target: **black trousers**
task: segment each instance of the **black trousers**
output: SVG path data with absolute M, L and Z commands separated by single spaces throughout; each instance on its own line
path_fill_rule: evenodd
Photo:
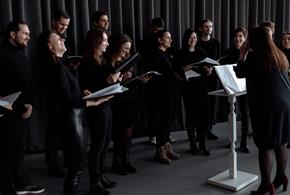
M 77 193 L 80 177 L 83 171 L 85 161 L 87 152 L 87 138 L 85 120 L 84 113 L 84 109 L 76 108 L 69 111 L 63 116 L 64 122 L 64 127 L 61 133 L 61 139 L 62 137 L 64 156 L 65 164 L 68 168 L 64 183 L 63 194 L 66 195 L 76 195 Z
M 157 144 L 156 143 L 157 148 L 162 146 L 168 142 L 169 142 L 169 139 L 170 133 L 174 119 L 174 113 L 176 110 L 177 101 L 179 88 L 178 87 L 177 82 L 172 82 L 169 84 L 165 85 L 161 85 L 161 87 L 157 88 L 155 88 L 155 92 L 154 93 L 156 97 L 154 103 L 153 101 L 153 106 L 157 108 L 156 112 L 157 114 L 156 119 L 158 123 L 157 128 L 158 126 L 157 134 L 156 138 Z M 164 88 L 162 87 L 165 86 Z
M 201 143 L 205 143 L 208 132 L 209 114 L 208 116 L 209 99 L 206 88 L 204 85 L 204 79 L 202 78 L 194 78 L 184 82 L 182 86 L 183 92 L 184 104 L 186 112 L 186 125 L 187 131 L 193 131 L 188 134 L 194 136 L 195 135 L 195 131 L 196 129 L 196 133 L 197 141 Z
M 248 103 L 248 99 L 247 95 L 242 95 L 237 98 L 237 103 L 240 109 L 241 117 L 241 125 L 242 135 L 246 136 L 249 132 L 249 112 Z
M 90 149 L 88 155 L 88 163 L 90 182 L 91 185 L 94 185 L 98 183 L 101 175 L 105 173 L 105 166 L 106 152 L 111 140 L 112 122 L 112 114 L 111 105 L 104 105 L 97 107 L 91 108 L 87 108 L 87 113 L 86 111 L 90 132 L 90 136 L 91 142 Z
M 24 165 L 24 159 L 27 147 L 27 139 L 28 131 L 29 119 L 22 119 L 20 115 L 17 115 L 13 113 L 9 113 L 0 118 L 0 128 L 1 126 L 0 135 L 0 153 L 1 157 L 0 166 L 0 179 L 1 189 L 4 191 L 8 191 L 15 188 L 21 188 L 31 183 L 26 175 Z
M 64 127 L 63 124 L 63 120 L 62 116 L 66 115 L 63 112 L 62 114 L 60 109 L 61 107 L 57 102 L 53 102 L 56 104 L 49 104 L 47 108 L 47 125 L 45 141 L 46 149 L 45 147 L 46 160 L 48 167 L 55 168 L 57 168 L 61 166 L 62 162 L 61 162 L 59 157 L 58 152 L 61 147 L 62 144 L 61 139 L 61 131 L 62 133 Z
M 85 116 L 84 109 L 77 108 L 67 113 L 67 114 L 64 118 L 65 125 L 64 126 L 63 131 L 61 134 L 61 140 L 63 143 L 64 157 L 66 167 L 67 165 L 68 170 L 68 174 L 78 172 L 83 170 L 84 163 L 87 155 L 87 137 Z

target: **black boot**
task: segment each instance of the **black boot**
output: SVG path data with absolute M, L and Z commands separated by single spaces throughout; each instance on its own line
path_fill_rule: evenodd
M 190 139 L 189 137 L 190 147 L 190 153 L 194 155 L 196 155 L 200 152 L 199 148 L 197 144 L 197 142 L 195 138 L 196 137 L 191 137 Z
M 65 179 L 64 183 L 63 194 L 66 195 L 77 195 L 77 193 L 80 177 L 82 173 L 82 171 L 78 171 L 73 173 L 68 173 Z
M 122 159 L 124 170 L 125 168 L 126 172 L 131 173 L 136 173 L 137 171 L 137 169 L 131 164 L 130 159 L 131 145 L 131 141 L 129 141 L 129 142 L 124 148 L 123 155 L 125 156 L 121 157 L 124 159 Z
M 127 175 L 127 172 L 124 166 L 123 161 L 124 152 L 123 145 L 118 141 L 120 140 L 116 140 L 114 143 L 113 161 L 112 164 L 112 172 L 121 175 Z
M 129 173 L 136 173 L 137 171 L 137 169 L 132 165 L 130 161 L 128 161 L 124 164 L 125 170 Z
M 90 191 L 89 195 L 109 195 L 111 194 L 110 191 L 109 191 L 105 188 L 104 188 L 100 182 L 95 185 L 90 186 Z
M 243 133 L 242 133 L 240 145 L 239 151 L 240 151 L 244 153 L 250 153 L 250 151 L 247 144 L 247 134 Z
M 199 153 L 199 149 L 197 144 L 195 132 L 194 127 L 193 129 L 192 125 L 187 125 L 187 132 L 188 138 L 190 145 L 190 153 L 194 154 L 192 155 L 197 155 Z
M 127 175 L 127 172 L 124 166 L 123 165 L 121 157 L 114 157 L 112 167 L 112 172 L 120 175 Z
M 200 143 L 199 146 L 200 154 L 202 154 L 206 156 L 209 156 L 210 154 L 210 152 L 205 143 Z
M 112 181 L 109 179 L 103 174 L 104 175 L 101 175 L 100 181 L 103 186 L 103 187 L 108 188 L 112 188 L 116 187 L 117 183 L 118 182 Z

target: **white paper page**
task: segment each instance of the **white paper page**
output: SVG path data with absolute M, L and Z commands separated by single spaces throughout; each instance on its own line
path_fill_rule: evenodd
M 190 78 L 202 76 L 200 74 L 192 70 L 187 71 L 185 72 L 186 80 L 188 80 Z
M 233 65 L 234 64 L 230 65 L 214 66 L 214 67 L 221 82 L 222 82 L 223 86 L 228 94 L 232 94 L 239 93 L 246 91 L 246 82 L 244 78 L 242 79 L 237 78 L 233 69 Z
M 206 63 L 216 65 L 220 65 L 219 62 L 210 58 L 206 57 L 206 58 L 198 62 L 191 64 L 193 65 L 197 65 L 202 63 Z
M 4 107 L 9 110 L 12 110 L 12 106 L 15 101 L 19 96 L 21 93 L 22 92 L 17 92 L 12 94 L 11 94 L 7 96 L 0 98 L 0 106 Z
M 92 99 L 100 97 L 107 96 L 119 93 L 121 93 L 128 90 L 128 88 L 121 86 L 120 83 L 116 83 L 118 84 L 115 84 L 100 90 L 93 93 L 84 97 L 83 99 L 85 100 L 88 99 Z

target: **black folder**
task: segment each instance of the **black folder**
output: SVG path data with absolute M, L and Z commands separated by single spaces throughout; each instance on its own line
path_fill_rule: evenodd
M 129 68 L 129 67 L 134 65 L 141 57 L 139 53 L 138 52 L 136 53 L 132 56 L 124 61 L 117 69 L 116 67 L 115 73 L 124 71 L 125 69 Z

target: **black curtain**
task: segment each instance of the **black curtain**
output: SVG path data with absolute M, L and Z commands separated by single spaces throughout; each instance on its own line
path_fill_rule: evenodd
M 290 26 L 290 1 L 288 0 L 0 0 L 0 32 L 4 31 L 7 24 L 13 19 L 20 19 L 26 21 L 29 25 L 31 32 L 31 41 L 26 51 L 29 58 L 33 61 L 33 55 L 35 47 L 35 41 L 40 32 L 51 27 L 51 16 L 56 9 L 65 9 L 71 14 L 71 23 L 67 32 L 67 36 L 70 42 L 71 49 L 74 54 L 81 55 L 81 49 L 85 35 L 91 25 L 90 16 L 96 10 L 104 10 L 108 11 L 111 25 L 110 30 L 112 34 L 117 33 L 125 33 L 131 36 L 134 41 L 134 50 L 137 42 L 148 35 L 150 28 L 150 21 L 155 16 L 160 16 L 165 19 L 167 29 L 171 32 L 173 39 L 173 45 L 178 48 L 181 46 L 181 40 L 183 32 L 190 27 L 196 29 L 198 22 L 205 18 L 211 19 L 214 23 L 213 36 L 221 42 L 222 50 L 227 48 L 232 44 L 231 35 L 234 29 L 239 26 L 250 28 L 257 25 L 263 21 L 268 20 L 273 21 L 276 25 L 276 31 L 275 36 L 276 40 L 280 40 L 280 36 L 283 31 L 289 30 Z M 44 137 L 45 115 L 41 109 L 41 100 L 39 100 L 31 120 L 30 150 L 34 151 L 39 150 L 44 148 Z

